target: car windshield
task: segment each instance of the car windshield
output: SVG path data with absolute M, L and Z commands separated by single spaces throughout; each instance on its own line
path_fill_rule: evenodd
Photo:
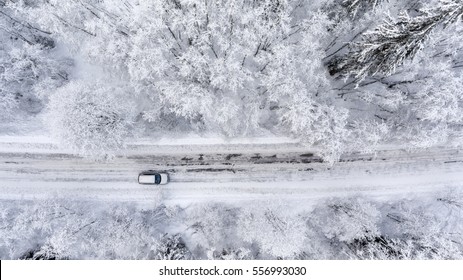
M 161 176 L 159 174 L 155 174 L 155 184 L 160 184 L 161 180 Z

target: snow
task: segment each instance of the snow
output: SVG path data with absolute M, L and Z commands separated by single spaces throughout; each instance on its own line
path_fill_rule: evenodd
M 215 135 L 208 135 L 186 134 L 173 138 L 169 137 L 165 137 L 158 139 L 152 139 L 148 138 L 142 139 L 138 139 L 129 143 L 133 145 L 222 145 L 253 144 L 278 144 L 299 143 L 299 140 L 293 138 L 273 136 L 267 137 L 246 137 L 224 138 L 223 136 Z
M 307 150 L 294 151 L 297 146 L 276 145 L 273 138 L 270 143 L 253 146 L 255 150 L 249 149 L 240 154 L 231 154 L 224 150 L 222 144 L 199 145 L 209 153 L 203 154 L 192 146 L 187 150 L 183 144 L 175 145 L 157 145 L 153 151 L 163 151 L 163 153 L 144 154 L 139 151 L 131 151 L 108 162 L 97 162 L 80 158 L 58 149 L 52 151 L 45 149 L 40 152 L 26 146 L 29 142 L 23 139 L 12 149 L 14 137 L 2 137 L 0 149 L 0 199 L 44 199 L 57 196 L 90 200 L 133 201 L 145 206 L 153 196 L 153 188 L 137 184 L 138 172 L 151 169 L 169 172 L 171 182 L 161 189 L 166 203 L 185 206 L 191 203 L 214 201 L 240 204 L 255 200 L 282 200 L 307 204 L 322 198 L 361 194 L 385 199 L 397 196 L 406 196 L 411 193 L 428 193 L 447 187 L 460 187 L 463 180 L 463 156 L 458 149 L 434 149 L 409 153 L 399 150 L 389 149 L 372 154 L 344 156 L 341 161 L 333 166 L 315 161 L 316 157 L 307 155 Z M 47 143 L 47 137 L 37 138 L 41 146 Z M 237 149 L 241 149 L 248 144 L 237 144 Z M 169 149 L 175 152 L 169 154 Z
M 10 144 L 25 144 L 23 143 L 32 144 L 54 144 L 56 145 L 58 143 L 49 136 L 43 135 L 18 136 L 16 135 L 1 135 L 0 138 L 0 143 L 1 145 Z
M 55 246 L 65 257 L 73 235 L 105 216 L 100 225 L 112 224 L 129 243 L 118 241 L 115 247 L 96 225 L 92 232 L 108 245 L 100 256 L 106 257 L 129 251 L 140 243 L 154 247 L 167 240 L 179 243 L 178 232 L 189 241 L 189 246 L 213 258 L 242 257 L 252 254 L 261 257 L 293 257 L 306 252 L 307 240 L 322 240 L 342 256 L 363 258 L 362 252 L 379 259 L 393 246 L 406 244 L 420 248 L 414 258 L 462 256 L 451 234 L 462 232 L 461 197 L 463 191 L 462 108 L 461 27 L 462 5 L 457 0 L 437 1 L 423 6 L 401 1 L 258 1 L 235 5 L 233 1 L 172 4 L 163 0 L 132 5 L 114 1 L 48 3 L 0 3 L 4 16 L 0 16 L 0 168 L 0 200 L 9 206 L 0 215 L 0 254 L 14 248 L 14 258 L 25 255 L 23 250 L 53 251 Z M 160 206 L 169 208 L 165 216 L 187 215 L 168 225 L 149 224 L 140 242 L 119 222 L 121 215 L 136 233 L 146 212 Z M 138 174 L 145 169 L 168 173 L 171 181 L 165 186 L 138 185 Z M 83 220 L 74 223 L 72 210 L 66 209 L 69 216 L 61 220 L 61 205 L 72 202 L 86 207 L 75 206 Z M 120 254 L 124 257 L 152 257 L 160 252 L 149 249 L 146 255 Z M 443 239 L 444 254 L 434 248 L 436 235 Z M 30 207 L 32 220 L 21 205 L 39 205 Z M 53 219 L 42 223 L 42 210 Z M 108 205 L 124 205 L 113 212 Z M 104 211 L 92 211 L 93 206 L 103 206 Z M 171 236 L 155 237 L 165 230 Z M 457 195 L 440 194 L 449 189 Z M 384 247 L 370 249 L 382 241 Z M 9 224 L 9 215 L 18 219 Z M 136 205 L 137 213 L 127 209 Z M 417 24 L 426 29 L 415 31 Z M 399 218 L 389 219 L 390 212 Z
M 295 152 L 299 151 L 304 152 L 307 148 L 294 139 L 270 135 L 266 137 L 255 138 L 251 137 L 244 137 L 233 139 L 227 139 L 215 134 L 211 134 L 207 136 L 201 136 L 197 134 L 188 133 L 186 134 L 177 134 L 175 138 L 171 137 L 166 137 L 158 139 L 146 138 L 138 138 L 127 141 L 126 148 L 116 152 L 116 155 L 150 155 L 174 153 L 189 153 L 194 152 L 201 153 L 238 152 L 251 150 L 255 152 L 262 152 L 283 149 Z M 0 152 L 21 152 L 50 153 L 73 153 L 72 149 L 67 149 L 49 135 L 42 134 L 32 135 L 0 135 Z
M 131 155 L 118 157 L 108 162 L 89 161 L 58 150 L 54 153 L 36 153 L 27 149 L 16 153 L 0 151 L 0 200 L 2 205 L 15 205 L 34 216 L 46 210 L 55 228 L 38 237 L 34 232 L 24 231 L 21 225 L 31 219 L 38 232 L 47 230 L 48 222 L 38 221 L 33 217 L 19 215 L 15 222 L 17 232 L 7 231 L 9 238 L 23 240 L 10 251 L 15 259 L 31 249 L 32 236 L 40 246 L 51 246 L 64 256 L 69 253 L 71 258 L 105 258 L 101 247 L 93 254 L 83 251 L 80 245 L 93 242 L 70 238 L 61 235 L 70 225 L 77 230 L 97 221 L 89 230 L 96 242 L 106 244 L 105 250 L 113 251 L 115 244 L 130 244 L 115 255 L 119 258 L 148 258 L 148 255 L 137 255 L 134 249 L 152 242 L 151 249 L 159 245 L 158 236 L 144 229 L 145 225 L 172 236 L 179 234 L 196 259 L 205 257 L 206 250 L 219 259 L 224 248 L 231 251 L 231 258 L 239 258 L 240 254 L 233 257 L 233 250 L 248 252 L 243 257 L 274 258 L 278 256 L 293 258 L 293 252 L 310 252 L 309 258 L 346 257 L 339 242 L 351 242 L 342 238 L 362 236 L 364 226 L 377 227 L 377 231 L 368 231 L 396 238 L 398 225 L 408 230 L 415 229 L 423 240 L 415 238 L 413 242 L 428 242 L 427 236 L 438 239 L 443 234 L 440 250 L 446 246 L 448 232 L 458 232 L 461 228 L 461 215 L 441 203 L 436 206 L 436 197 L 452 197 L 439 195 L 446 190 L 463 193 L 463 155 L 456 149 L 436 149 L 412 153 L 391 149 L 378 152 L 374 155 L 351 155 L 343 157 L 341 162 L 333 166 L 318 162 L 290 162 L 301 160 L 301 153 L 288 152 L 284 146 L 261 154 L 258 160 L 254 149 L 240 155 L 208 153 L 201 157 L 196 151 L 149 156 Z M 348 202 L 352 199 L 368 202 L 372 209 L 381 209 L 381 220 L 371 220 L 369 214 L 362 218 L 362 224 L 354 224 L 343 216 L 334 218 L 331 208 L 327 208 L 329 215 L 322 211 L 334 203 Z M 148 169 L 169 171 L 170 183 L 164 186 L 138 184 L 137 179 L 139 172 Z M 139 216 L 156 210 L 159 205 L 165 205 L 168 224 L 140 224 Z M 426 211 L 446 222 L 427 234 L 420 234 L 430 222 L 420 207 L 425 207 Z M 388 217 L 389 213 L 411 216 L 410 224 L 381 224 L 392 223 Z M 438 252 L 433 257 L 458 257 L 458 251 L 453 255 L 450 249 Z M 103 233 L 109 225 L 112 231 L 120 230 L 120 236 L 107 236 Z M 249 251 L 243 244 L 258 244 L 262 251 Z M 400 211 L 395 208 L 405 203 L 415 212 Z M 62 221 L 58 213 L 72 213 Z M 125 230 L 129 226 L 136 229 L 136 235 Z M 262 227 L 273 234 L 259 234 Z M 207 215 L 194 215 L 195 211 L 206 211 Z M 233 211 L 241 213 L 237 222 Z M 418 253 L 414 258 L 426 258 Z M 335 219 L 327 224 L 324 219 Z M 73 211 L 84 214 L 75 216 Z M 310 158 L 305 153 L 303 159 Z M 262 144 L 259 150 L 265 150 Z

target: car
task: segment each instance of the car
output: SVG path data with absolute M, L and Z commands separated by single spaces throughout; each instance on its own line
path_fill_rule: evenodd
M 162 173 L 154 171 L 144 171 L 139 174 L 138 179 L 138 183 L 140 184 L 155 185 L 164 185 L 168 183 L 169 181 L 169 177 L 167 173 Z

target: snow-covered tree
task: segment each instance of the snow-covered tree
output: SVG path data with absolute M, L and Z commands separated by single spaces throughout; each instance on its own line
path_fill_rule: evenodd
M 383 0 L 342 0 L 342 5 L 345 6 L 352 17 L 355 17 L 359 11 L 363 11 L 369 9 L 374 8 L 380 4 Z
M 457 218 L 456 224 L 461 222 L 461 216 L 453 214 L 446 217 L 439 217 L 438 213 L 433 213 L 431 207 L 427 208 L 402 201 L 396 204 L 388 215 L 396 228 L 396 234 L 395 249 L 399 254 L 399 258 L 406 259 L 463 259 L 462 242 L 462 237 L 460 232 L 453 232 L 446 229 L 450 218 Z
M 221 204 L 202 204 L 198 205 L 192 206 L 187 211 L 188 215 L 186 219 L 188 222 L 188 229 L 195 237 L 194 239 L 197 243 L 191 245 L 190 247 L 202 246 L 206 248 L 211 248 L 213 247 L 219 250 L 225 249 L 234 246 L 234 231 L 236 227 L 237 209 L 227 207 Z M 227 236 L 228 238 L 224 240 L 223 236 Z
M 358 149 L 373 151 L 378 144 L 390 141 L 405 141 L 410 148 L 437 145 L 459 138 L 458 143 L 462 144 L 461 119 L 461 79 L 463 31 L 461 27 L 462 4 L 456 0 L 408 1 L 356 0 L 279 1 L 219 0 L 157 0 L 135 1 L 122 0 L 36 1 L 1 1 L 0 28 L 0 110 L 4 117 L 26 108 L 29 114 L 37 114 L 48 102 L 48 98 L 57 99 L 54 91 L 70 79 L 89 75 L 87 69 L 96 69 L 99 87 L 110 90 L 101 99 L 118 100 L 119 90 L 112 91 L 112 81 L 118 81 L 118 87 L 129 89 L 131 108 L 129 124 L 137 114 L 135 128 L 163 131 L 169 129 L 219 132 L 229 137 L 258 134 L 263 130 L 295 137 L 307 146 L 318 150 L 326 161 L 335 162 L 342 153 Z M 108 139 L 109 143 L 91 146 L 79 141 L 78 137 L 59 136 L 81 153 L 90 154 L 101 148 L 107 151 L 120 148 L 127 131 L 128 123 L 114 130 L 117 140 L 94 133 L 82 134 L 95 139 Z M 67 50 L 75 59 L 75 68 L 69 72 L 70 64 L 51 56 L 62 57 Z M 95 110 L 89 107 L 80 112 Z
M 365 32 L 362 36 L 360 40 L 351 44 L 351 49 L 339 63 L 335 71 L 347 76 L 351 76 L 355 79 L 360 81 L 369 76 L 377 74 L 391 74 L 407 59 L 413 58 L 423 47 L 424 43 L 435 29 L 439 27 L 445 27 L 460 20 L 463 14 L 463 6 L 461 2 L 457 0 L 442 0 L 434 7 L 427 7 L 419 10 L 418 15 L 412 16 L 405 12 L 396 19 L 389 17 L 384 23 L 377 26 L 374 30 Z
M 227 249 L 217 250 L 214 246 L 207 251 L 207 259 L 210 260 L 246 260 L 253 259 L 252 255 L 251 250 L 248 249 L 243 247 L 235 249 Z
M 154 259 L 167 247 L 172 248 L 163 236 L 164 222 L 167 218 L 164 207 L 158 206 L 142 211 L 129 204 L 112 205 L 107 203 L 83 202 L 57 199 L 42 201 L 24 201 L 20 203 L 16 201 L 7 201 L 1 205 L 0 228 L 0 258 L 5 259 L 16 259 L 20 258 L 35 259 Z
M 336 162 L 343 152 L 347 150 L 345 145 L 349 132 L 346 128 L 348 114 L 347 110 L 340 109 L 330 106 L 315 104 L 301 96 L 302 101 L 293 103 L 290 110 L 289 108 L 282 117 L 282 122 L 287 125 L 292 133 L 300 138 L 302 142 L 310 146 L 316 145 L 320 147 L 319 152 L 325 161 L 332 163 Z
M 291 110 L 293 105 L 302 100 L 292 96 L 304 96 L 307 101 L 299 106 L 305 105 L 305 111 L 313 109 L 310 103 L 322 86 L 327 84 L 322 66 L 317 60 L 321 55 L 320 46 L 312 38 L 323 36 L 324 26 L 327 22 L 322 15 L 294 19 L 288 16 L 292 13 L 297 13 L 299 8 L 286 1 L 240 1 L 206 2 L 159 1 L 140 5 L 135 11 L 137 22 L 132 23 L 138 28 L 142 23 L 146 28 L 138 29 L 133 36 L 136 44 L 131 53 L 131 58 L 128 65 L 132 81 L 145 85 L 154 101 L 160 101 L 163 106 L 177 115 L 210 129 L 219 128 L 229 135 L 240 134 L 257 128 L 269 117 L 262 119 L 272 111 L 273 104 L 280 105 L 273 110 L 280 116 Z M 150 15 L 154 13 L 160 15 L 155 20 Z
M 155 260 L 187 260 L 192 258 L 192 256 L 181 237 L 179 234 L 177 234 L 170 236 L 166 234 L 156 243 L 156 249 Z
M 306 240 L 306 225 L 303 217 L 290 212 L 285 205 L 272 203 L 274 205 L 259 203 L 254 205 L 243 208 L 239 215 L 237 228 L 238 236 L 247 242 L 257 244 L 263 253 L 269 254 L 273 258 L 277 257 L 288 258 L 295 257 L 301 250 L 303 244 Z
M 348 199 L 335 199 L 329 202 L 327 206 L 323 206 L 319 209 L 315 209 L 315 217 L 311 223 L 319 227 L 326 237 L 331 240 L 349 243 L 357 240 L 376 237 L 379 233 L 377 223 L 381 215 L 374 205 L 360 198 L 350 198 Z
M 78 209 L 80 204 L 70 201 L 64 204 L 54 200 L 44 200 L 46 201 L 35 202 L 25 201 L 20 203 L 9 201 L 2 203 L 2 214 L 0 232 L 0 250 L 2 255 L 2 259 L 34 258 L 49 259 L 60 259 L 69 257 L 69 250 L 78 239 L 72 233 L 77 231 L 82 226 L 92 221 L 92 215 L 81 215 Z
M 83 155 L 92 157 L 111 156 L 113 152 L 124 147 L 124 140 L 130 133 L 131 126 L 135 117 L 135 106 L 128 97 L 129 93 L 126 88 L 120 87 L 115 83 L 111 87 L 106 83 L 96 81 L 91 83 L 87 83 L 83 81 L 73 82 L 61 88 L 51 96 L 45 120 L 55 137 L 61 140 L 64 146 L 71 148 Z
M 329 58 L 338 68 L 331 73 L 339 72 L 347 78 L 344 82 L 339 81 L 339 97 L 346 101 L 345 105 L 351 108 L 347 124 L 349 131 L 347 143 L 351 143 L 355 146 L 368 146 L 372 143 L 392 141 L 407 143 L 410 149 L 428 147 L 448 143 L 461 144 L 461 121 L 456 116 L 461 115 L 461 74 L 458 68 L 461 60 L 462 32 L 460 21 L 462 4 L 457 1 L 443 1 L 437 0 L 426 3 L 410 3 L 404 7 L 404 12 L 398 15 L 392 14 L 372 31 L 367 31 L 353 39 L 348 52 L 339 51 Z M 367 122 L 381 124 L 379 127 L 365 126 Z
M 58 41 L 64 42 L 90 62 L 99 65 L 105 70 L 105 74 L 129 84 L 141 100 L 150 100 L 142 110 L 145 120 L 155 123 L 174 116 L 182 123 L 186 120 L 194 129 L 220 131 L 229 137 L 258 131 L 263 128 L 269 128 L 291 133 L 309 145 L 321 145 L 328 155 L 337 154 L 331 158 L 338 157 L 344 130 L 346 111 L 336 107 L 331 99 L 332 94 L 322 61 L 324 54 L 324 43 L 328 38 L 327 29 L 330 23 L 326 15 L 318 11 L 324 1 L 246 1 L 242 0 L 212 1 L 192 1 L 162 0 L 144 1 L 134 4 L 127 1 L 106 0 L 102 1 L 87 0 L 83 1 L 43 1 L 34 7 L 19 5 L 14 7 L 40 23 L 41 27 L 55 33 Z M 301 121 L 297 116 L 302 112 L 307 119 Z M 307 13 L 310 8 L 315 13 Z
M 42 30 L 28 22 L 26 19 L 16 16 L 14 11 L 5 6 L 5 2 L 0 2 L 0 117 L 5 119 L 15 117 L 22 113 L 35 114 L 41 111 L 44 102 L 43 98 L 49 93 L 66 82 L 68 78 L 67 71 L 71 63 L 56 53 L 54 41 L 49 37 L 50 33 Z
M 18 107 L 18 102 L 15 98 L 14 94 L 9 93 L 11 92 L 7 92 L 3 89 L 0 89 L 0 112 L 2 112 L 1 116 L 0 114 L 0 119 L 4 120 L 5 119 L 10 118 L 14 113 L 14 109 Z

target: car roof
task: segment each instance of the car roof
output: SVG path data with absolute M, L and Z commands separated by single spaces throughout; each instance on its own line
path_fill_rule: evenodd
M 138 174 L 143 175 L 157 175 L 166 174 L 165 172 L 161 172 L 152 170 L 147 170 L 149 171 L 143 171 Z

